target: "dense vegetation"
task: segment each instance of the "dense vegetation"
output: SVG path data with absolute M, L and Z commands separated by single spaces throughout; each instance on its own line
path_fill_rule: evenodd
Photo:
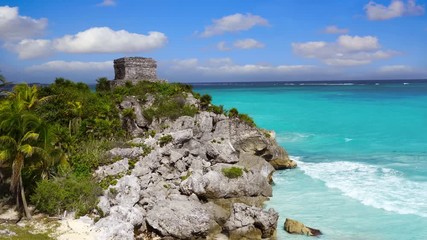
M 104 156 L 105 151 L 121 142 L 125 142 L 129 137 L 123 126 L 123 119 L 135 119 L 135 114 L 132 108 L 119 110 L 118 105 L 128 96 L 134 96 L 142 103 L 151 101 L 150 107 L 143 109 L 143 116 L 150 121 L 162 118 L 175 119 L 184 115 L 193 116 L 200 110 L 206 110 L 221 114 L 227 114 L 223 107 L 212 105 L 210 96 L 193 93 L 191 86 L 177 83 L 151 82 L 141 82 L 135 85 L 130 84 L 112 89 L 106 78 L 97 79 L 96 91 L 92 91 L 86 84 L 74 82 L 58 77 L 53 84 L 45 87 L 29 86 L 25 84 L 16 85 L 13 89 L 0 99 L 0 171 L 10 170 L 10 190 L 17 204 L 27 217 L 31 218 L 27 205 L 27 195 L 38 210 L 51 214 L 58 214 L 65 210 L 75 211 L 79 214 L 84 214 L 96 206 L 97 196 L 101 190 L 100 184 L 95 181 L 92 176 L 93 169 L 112 161 Z M 251 118 L 232 109 L 228 112 L 230 117 L 238 118 L 254 126 Z M 201 102 L 199 107 L 186 103 L 188 94 L 193 94 Z M 159 139 L 159 144 L 163 145 L 173 140 L 169 134 Z M 153 130 L 147 130 L 147 136 L 156 134 Z M 231 169 L 233 177 L 236 170 Z M 2 77 L 2 84 L 7 83 Z

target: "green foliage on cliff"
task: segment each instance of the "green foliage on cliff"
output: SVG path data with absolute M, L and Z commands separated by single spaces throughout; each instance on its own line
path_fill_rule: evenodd
M 236 167 L 232 167 L 228 168 L 223 168 L 222 171 L 223 175 L 231 179 L 237 178 L 242 176 L 243 175 L 243 171 L 242 168 Z
M 91 181 L 90 177 L 78 177 L 74 175 L 68 175 L 70 176 L 41 180 L 43 181 L 38 182 L 35 192 L 31 197 L 31 200 L 40 211 L 53 215 L 61 214 L 64 210 L 75 211 L 77 216 L 83 215 L 95 208 L 98 201 L 97 198 L 102 189 Z
M 110 84 L 106 78 L 98 78 L 95 93 L 86 84 L 74 82 L 58 77 L 51 85 L 43 87 L 23 85 L 18 85 L 6 97 L 0 98 L 0 170 L 14 168 L 12 179 L 15 196 L 19 196 L 20 204 L 25 204 L 26 196 L 30 196 L 30 202 L 36 205 L 37 209 L 48 214 L 57 214 L 64 210 L 75 210 L 82 215 L 96 206 L 96 200 L 101 184 L 104 188 L 118 181 L 114 179 L 108 179 L 98 184 L 92 177 L 93 171 L 100 166 L 109 163 L 109 159 L 104 156 L 105 151 L 112 148 L 113 142 L 125 142 L 130 136 L 123 127 L 121 117 L 135 121 L 136 116 L 133 108 L 126 108 L 120 112 L 118 106 L 127 96 L 134 96 L 142 104 L 150 105 L 143 109 L 143 116 L 150 122 L 167 118 L 173 120 L 181 116 L 193 116 L 201 110 L 205 110 L 220 114 L 228 114 L 224 107 L 211 104 L 212 96 L 195 94 L 190 85 L 176 83 L 156 82 L 141 82 L 111 89 Z M 230 109 L 228 115 L 254 126 L 253 120 L 247 114 L 239 114 L 237 109 Z M 243 174 L 241 168 L 222 169 L 225 176 L 235 178 Z M 158 140 L 161 147 L 174 140 L 171 135 L 165 135 Z M 199 107 L 190 104 L 188 99 L 189 93 L 201 101 Z M 147 155 L 152 148 L 141 146 Z M 152 130 L 145 135 L 154 137 L 156 133 Z M 136 162 L 132 160 L 129 165 L 132 169 Z M 19 195 L 17 190 L 22 190 L 23 194 Z
M 159 145 L 162 147 L 167 144 L 173 141 L 173 137 L 170 135 L 165 135 L 159 138 Z

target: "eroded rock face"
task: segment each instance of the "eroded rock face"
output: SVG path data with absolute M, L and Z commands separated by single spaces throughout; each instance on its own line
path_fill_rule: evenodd
M 260 232 L 262 238 L 267 238 L 273 236 L 276 230 L 278 217 L 279 217 L 278 213 L 273 210 L 275 209 L 269 209 L 267 212 L 260 208 L 248 206 L 248 205 L 240 203 L 235 203 L 230 217 L 223 227 L 232 234 L 242 236 L 251 235 L 247 233 L 253 233 Z
M 114 176 L 117 171 L 129 174 L 117 180 L 117 184 L 108 188 L 100 198 L 98 206 L 105 215 L 95 226 L 102 239 L 133 239 L 133 229 L 157 234 L 164 239 L 191 239 L 202 238 L 219 239 L 223 238 L 234 239 L 255 239 L 273 237 L 277 224 L 278 214 L 273 210 L 264 211 L 261 207 L 263 202 L 272 195 L 271 178 L 275 169 L 281 169 L 283 164 L 290 164 L 287 153 L 266 132 L 250 126 L 236 119 L 231 119 L 223 115 L 203 111 L 193 117 L 183 116 L 174 121 L 167 119 L 155 119 L 150 125 L 136 120 L 134 125 L 142 131 L 153 130 L 157 133 L 147 138 L 135 138 L 131 143 L 147 145 L 153 149 L 149 154 L 144 154 L 143 149 L 138 147 L 128 148 L 116 148 L 109 151 L 109 157 L 123 159 L 108 166 L 99 167 L 96 174 L 101 177 Z M 235 178 L 226 177 L 223 172 L 223 168 L 237 167 L 242 169 L 242 175 Z M 135 108 L 136 100 L 132 99 L 122 103 L 121 108 L 134 108 L 135 114 L 142 116 L 142 112 Z M 171 135 L 172 141 L 160 147 L 159 140 L 166 135 Z M 186 99 L 193 104 L 198 105 L 197 99 Z M 126 159 L 132 159 L 132 169 L 130 165 L 126 166 Z M 130 233 L 132 237 L 123 235 Z M 150 104 L 150 99 L 144 104 Z M 145 107 L 141 105 L 141 110 Z
M 307 227 L 302 223 L 292 219 L 286 218 L 284 225 L 284 229 L 289 233 L 294 234 L 298 234 L 310 236 L 317 236 L 322 234 L 320 230 L 308 227 Z
M 147 213 L 147 222 L 150 227 L 161 233 L 162 236 L 171 236 L 180 239 L 193 239 L 197 237 L 203 237 L 207 236 L 209 231 L 215 223 L 211 214 L 204 205 L 203 205 L 198 201 L 176 200 L 166 200 L 160 202 Z
M 237 197 L 248 196 L 254 197 L 255 196 L 264 196 L 268 197 L 272 196 L 272 188 L 268 181 L 268 179 L 257 172 L 244 172 L 242 176 L 237 178 L 231 179 L 225 176 L 220 170 L 218 171 L 212 170 L 203 175 L 199 172 L 194 173 L 180 184 L 180 189 L 182 193 L 189 195 L 193 193 L 200 197 L 212 199 Z

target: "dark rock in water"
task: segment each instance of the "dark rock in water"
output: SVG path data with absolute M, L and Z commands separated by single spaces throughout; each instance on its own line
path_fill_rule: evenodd
M 288 159 L 274 159 L 269 162 L 276 170 L 291 169 L 296 168 L 297 166 L 296 162 L 292 160 Z
M 310 236 L 317 236 L 322 234 L 320 230 L 312 228 L 306 226 L 302 223 L 292 219 L 286 218 L 284 225 L 284 229 L 289 233 L 294 234 L 298 234 Z

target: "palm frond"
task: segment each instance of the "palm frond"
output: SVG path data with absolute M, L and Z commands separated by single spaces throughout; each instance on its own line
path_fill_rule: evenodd
M 38 139 L 39 135 L 39 134 L 32 131 L 30 131 L 26 133 L 25 134 L 20 141 L 21 143 L 28 142 L 26 141 L 30 140 L 36 141 Z
M 18 151 L 24 154 L 26 158 L 27 157 L 31 157 L 33 155 L 34 151 L 34 147 L 28 144 L 23 144 L 25 145 L 21 145 L 18 149 Z
M 0 162 L 4 162 L 10 159 L 11 159 L 11 153 L 10 151 L 6 149 L 7 150 L 0 150 Z
M 11 145 L 16 148 L 17 148 L 17 143 L 15 139 L 7 135 L 2 135 L 4 136 L 0 136 L 0 144 L 1 142 L 3 146 L 6 145 Z

